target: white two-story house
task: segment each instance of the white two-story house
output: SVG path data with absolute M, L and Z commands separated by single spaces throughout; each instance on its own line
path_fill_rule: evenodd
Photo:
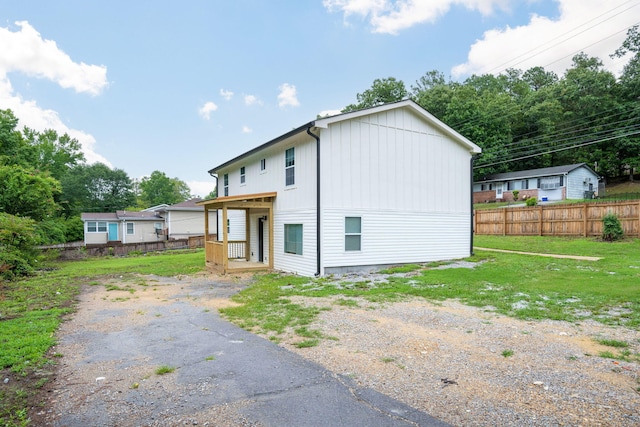
M 437 119 L 410 99 L 367 109 L 314 120 L 215 167 L 208 172 L 218 176 L 218 198 L 202 201 L 205 211 L 218 210 L 218 242 L 207 242 L 207 262 L 226 272 L 236 268 L 267 267 L 308 276 L 377 269 L 385 266 L 408 263 L 419 263 L 470 256 L 472 239 L 471 176 L 471 158 L 480 148 Z M 239 220 L 245 234 L 231 238 L 233 224 Z

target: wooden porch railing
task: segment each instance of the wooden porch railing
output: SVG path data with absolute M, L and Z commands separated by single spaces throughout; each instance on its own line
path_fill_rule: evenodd
M 205 250 L 206 261 L 218 265 L 223 265 L 224 261 L 223 256 L 223 242 L 217 241 L 206 241 Z M 247 241 L 227 241 L 227 251 L 228 260 L 241 259 L 246 259 L 246 251 Z

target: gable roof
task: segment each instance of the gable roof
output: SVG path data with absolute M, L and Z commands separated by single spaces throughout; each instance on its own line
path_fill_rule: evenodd
M 141 212 L 119 210 L 114 213 L 81 213 L 81 221 L 121 221 L 126 220 L 135 221 L 133 220 L 154 221 L 162 220 L 164 219 L 155 212 L 151 212 L 139 211 Z
M 172 205 L 166 207 L 162 209 L 159 209 L 159 211 L 203 211 L 204 207 L 196 204 L 203 200 L 200 198 L 193 198 L 188 200 Z
M 484 179 L 476 182 L 503 181 L 550 176 L 564 174 L 571 172 L 576 169 L 583 167 L 589 170 L 595 175 L 598 175 L 584 163 L 577 164 L 558 166 L 526 170 L 513 172 L 492 174 L 485 177 Z
M 329 125 L 337 122 L 349 120 L 394 109 L 403 108 L 408 108 L 416 113 L 429 123 L 458 142 L 467 147 L 472 154 L 481 153 L 481 148 L 457 132 L 428 112 L 413 100 L 407 99 L 405 100 L 364 109 L 321 118 L 308 122 L 284 134 L 261 145 L 209 170 L 208 173 L 212 174 L 221 169 L 280 142 L 300 134 L 310 132 L 312 128 L 327 128 Z

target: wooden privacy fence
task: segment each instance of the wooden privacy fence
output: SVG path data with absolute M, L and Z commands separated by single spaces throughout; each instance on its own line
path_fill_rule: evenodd
M 640 200 L 633 201 L 584 203 L 567 205 L 542 205 L 531 207 L 522 207 L 485 210 L 474 210 L 474 232 L 479 235 L 528 235 L 551 236 L 601 236 L 603 231 L 602 219 L 606 215 L 611 213 L 617 216 L 621 223 L 625 236 L 634 237 L 640 237 Z

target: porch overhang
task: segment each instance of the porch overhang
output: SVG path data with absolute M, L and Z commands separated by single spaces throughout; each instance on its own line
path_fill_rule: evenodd
M 206 240 L 205 245 L 206 262 L 207 266 L 224 274 L 238 272 L 268 270 L 273 269 L 273 202 L 278 193 L 275 192 L 229 196 L 200 201 L 196 204 L 204 207 L 205 231 Z M 268 230 L 269 239 L 268 243 L 269 257 L 268 264 L 250 261 L 251 250 L 250 245 L 251 240 L 250 233 L 250 209 L 258 209 L 266 212 L 268 220 Z M 244 210 L 246 222 L 245 241 L 230 241 L 227 228 L 228 210 Z M 222 216 L 222 242 L 216 234 L 218 240 L 212 240 L 209 228 L 209 214 L 210 210 L 222 210 Z M 230 259 L 230 245 L 239 245 L 243 245 L 244 260 Z

